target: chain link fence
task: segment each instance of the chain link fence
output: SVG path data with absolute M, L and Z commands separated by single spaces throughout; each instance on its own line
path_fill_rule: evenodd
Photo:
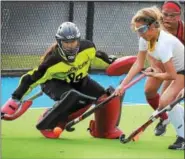
M 98 50 L 102 50 L 110 54 L 114 54 L 118 56 L 136 55 L 138 47 L 138 36 L 130 30 L 130 22 L 133 15 L 141 8 L 155 5 L 160 7 L 162 3 L 157 1 L 149 2 L 144 1 L 128 2 L 123 1 L 117 2 L 95 2 L 75 1 L 71 2 L 67 1 L 41 1 L 43 2 L 31 1 L 25 2 L 21 1 L 17 2 L 13 1 L 2 1 L 1 4 L 1 54 L 2 58 L 1 65 L 3 73 L 13 72 L 19 70 L 24 70 L 31 69 L 38 65 L 40 58 L 44 52 L 55 40 L 55 36 L 58 26 L 65 21 L 72 21 L 77 24 L 81 32 L 83 38 L 92 40 L 95 44 Z M 183 12 L 184 14 L 184 7 Z

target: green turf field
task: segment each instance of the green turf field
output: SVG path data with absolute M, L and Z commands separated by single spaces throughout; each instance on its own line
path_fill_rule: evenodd
M 100 139 L 96 139 L 90 136 L 88 131 L 86 131 L 89 121 L 92 117 L 92 116 L 75 126 L 77 130 L 71 133 L 64 131 L 59 139 L 46 139 L 36 130 L 35 125 L 38 117 L 44 109 L 32 109 L 27 112 L 20 118 L 14 121 L 2 121 L 1 125 L 2 131 L 2 159 L 66 159 L 70 158 L 79 159 L 83 158 L 86 159 L 92 159 L 96 158 L 99 159 L 103 158 L 108 159 L 180 159 L 184 158 L 184 151 L 175 151 L 167 149 L 168 145 L 175 141 L 175 132 L 171 125 L 169 125 L 166 135 L 162 137 L 155 137 L 153 134 L 153 129 L 156 124 L 156 122 L 145 131 L 138 142 L 133 142 L 126 144 L 122 144 L 117 140 Z M 125 132 L 127 134 L 147 120 L 150 115 L 152 111 L 150 107 L 146 106 L 136 106 L 134 107 L 124 106 L 120 126 Z
M 15 55 L 11 54 L 7 55 L 2 54 L 1 57 L 2 55 L 2 69 L 18 69 L 33 68 L 37 66 L 40 62 L 41 54 L 40 56 L 38 55 Z M 108 65 L 100 59 L 96 58 L 92 61 L 92 68 L 101 69 L 105 69 Z

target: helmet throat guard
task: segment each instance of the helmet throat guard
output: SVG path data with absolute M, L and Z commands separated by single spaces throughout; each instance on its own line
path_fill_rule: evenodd
M 60 53 L 62 57 L 70 63 L 74 62 L 77 54 L 79 50 L 79 47 L 74 48 L 76 49 L 71 50 L 67 50 L 65 49 L 61 46 L 59 46 Z

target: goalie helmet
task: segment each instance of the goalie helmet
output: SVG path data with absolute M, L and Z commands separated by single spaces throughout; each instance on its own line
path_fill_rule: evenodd
M 74 23 L 70 22 L 65 22 L 61 24 L 58 29 L 55 37 L 57 41 L 61 54 L 64 58 L 65 59 L 69 62 L 74 62 L 77 52 L 78 54 L 79 48 L 80 34 L 80 32 L 78 28 Z M 70 48 L 65 48 L 63 45 L 63 43 L 71 43 L 75 41 L 77 41 L 77 42 L 75 46 L 76 47 Z

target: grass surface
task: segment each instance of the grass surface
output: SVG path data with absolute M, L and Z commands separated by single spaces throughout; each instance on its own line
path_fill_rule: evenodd
M 140 136 L 140 140 L 137 142 L 131 142 L 127 144 L 121 144 L 119 140 L 97 139 L 90 136 L 88 131 L 86 131 L 90 119 L 94 117 L 91 116 L 74 127 L 77 129 L 72 133 L 64 131 L 59 139 L 47 139 L 42 136 L 39 131 L 37 131 L 35 127 L 37 120 L 39 116 L 43 111 L 43 109 L 32 109 L 27 112 L 20 118 L 14 121 L 9 122 L 7 121 L 2 121 L 2 159 L 65 159 L 69 158 L 82 159 L 80 158 L 89 159 L 100 158 L 109 159 L 118 159 L 116 158 L 125 159 L 180 159 L 184 158 L 184 151 L 175 151 L 167 149 L 168 145 L 173 143 L 175 140 L 175 134 L 174 130 L 170 124 L 168 127 L 167 133 L 162 137 L 158 137 L 154 136 L 153 132 L 156 122 L 152 125 Z M 151 114 L 152 110 L 146 106 L 134 106 L 136 107 L 124 106 L 120 126 L 120 128 L 127 134 L 145 122 Z
M 2 60 L 1 68 L 4 69 L 18 69 L 33 68 L 39 65 L 40 61 L 40 57 L 42 56 L 34 55 L 6 55 L 2 54 L 1 56 Z M 103 69 L 107 67 L 108 65 L 100 59 L 96 58 L 92 61 L 92 68 Z
M 40 56 L 36 55 L 12 55 L 14 54 L 10 55 L 6 55 L 2 54 L 1 56 L 2 60 L 2 63 L 1 68 L 4 69 L 18 69 L 33 68 L 37 66 L 39 64 L 40 60 Z

